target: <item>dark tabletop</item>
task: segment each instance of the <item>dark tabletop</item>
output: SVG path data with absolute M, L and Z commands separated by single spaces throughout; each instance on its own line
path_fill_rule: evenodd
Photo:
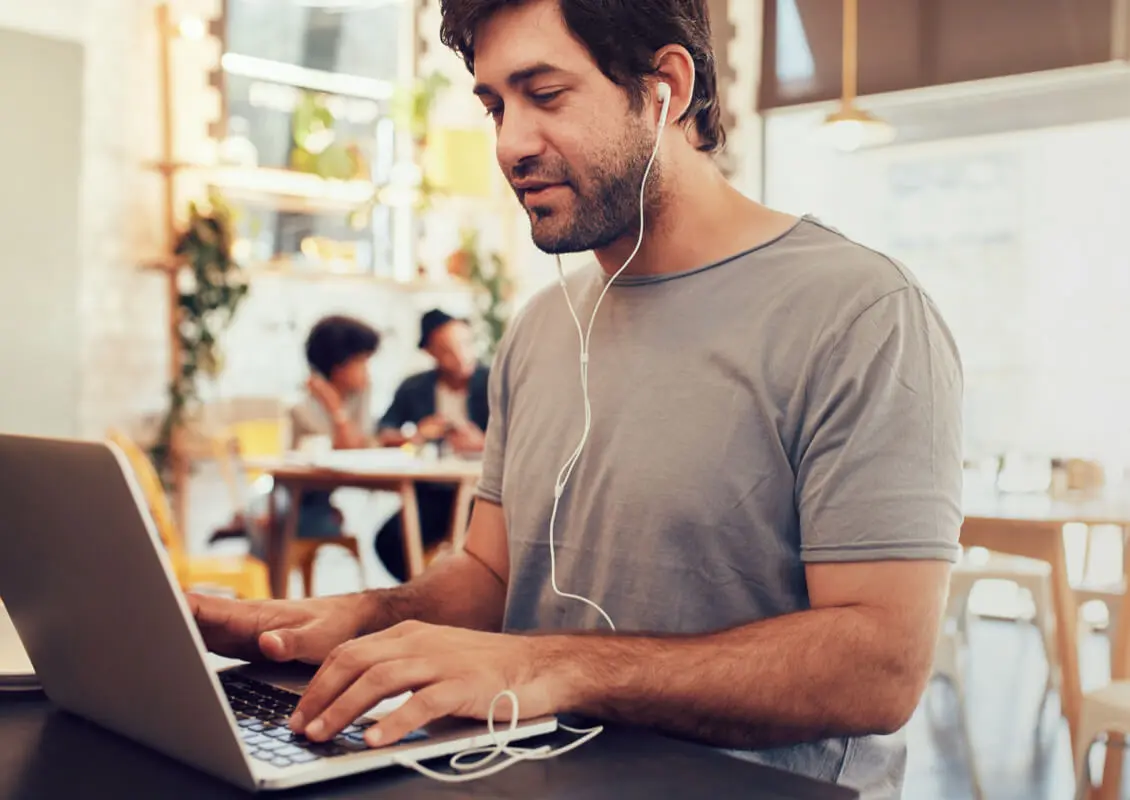
M 521 798 L 525 800 L 618 800 L 682 798 L 751 798 L 755 800 L 857 800 L 856 792 L 738 760 L 701 747 L 641 732 L 607 729 L 592 742 L 552 760 L 517 764 L 499 774 L 462 784 L 441 784 L 399 767 L 286 792 L 260 795 L 281 798 L 359 798 L 363 800 L 428 800 L 432 798 Z M 96 798 L 247 798 L 248 794 L 53 707 L 42 694 L 0 694 L 0 800 L 25 800 L 76 796 Z

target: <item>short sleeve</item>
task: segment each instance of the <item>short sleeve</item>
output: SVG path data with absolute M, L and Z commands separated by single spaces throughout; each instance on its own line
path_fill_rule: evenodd
M 527 308 L 522 307 L 512 318 L 505 331 L 489 369 L 487 384 L 487 398 L 488 406 L 481 476 L 476 493 L 478 497 L 493 504 L 503 505 L 503 484 L 509 407 L 511 390 L 510 383 L 512 345 Z
M 857 316 L 832 347 L 818 372 L 812 375 L 807 391 L 796 485 L 796 499 L 800 522 L 801 556 L 805 562 L 838 562 L 901 559 L 956 560 L 962 515 L 962 366 L 953 338 L 931 300 L 918 288 L 910 285 L 882 297 Z
M 297 404 L 290 409 L 290 420 L 292 444 L 292 448 L 297 448 L 303 439 L 308 436 L 328 435 L 332 433 L 326 423 L 324 414 L 311 398 Z
M 507 390 L 504 377 L 505 371 L 498 363 L 491 370 L 488 382 L 488 398 L 489 416 L 482 459 L 482 472 L 476 495 L 487 502 L 502 505 L 502 488 L 505 458 L 506 427 L 507 421 L 506 410 Z

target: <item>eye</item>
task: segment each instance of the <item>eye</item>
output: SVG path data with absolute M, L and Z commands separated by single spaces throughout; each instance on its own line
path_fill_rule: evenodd
M 485 108 L 485 115 L 493 119 L 497 122 L 500 120 L 502 113 L 502 105 L 495 105 Z
M 547 104 L 551 102 L 562 94 L 564 90 L 550 90 L 552 91 L 535 92 L 530 95 L 534 102 L 541 104 Z

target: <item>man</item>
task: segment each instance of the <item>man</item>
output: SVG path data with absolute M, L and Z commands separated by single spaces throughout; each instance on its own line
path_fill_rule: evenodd
M 433 309 L 422 316 L 419 346 L 435 360 L 436 368 L 408 377 L 398 389 L 391 406 L 380 421 L 379 440 L 386 446 L 398 446 L 408 441 L 446 441 L 457 451 L 474 453 L 482 451 L 489 415 L 488 387 L 489 369 L 477 361 L 474 349 L 473 333 L 466 320 L 456 319 L 439 309 Z
M 569 275 L 568 288 L 583 325 L 602 290 L 636 247 L 639 192 L 656 139 L 660 81 L 670 86 L 670 113 L 647 192 L 643 243 L 625 275 L 610 286 L 593 324 L 587 371 L 592 416 L 588 439 L 554 515 L 554 478 L 585 432 L 576 328 L 559 286 L 534 298 L 511 325 L 494 363 L 483 477 L 464 552 L 439 561 L 423 577 L 391 591 L 305 603 L 238 604 L 201 598 L 193 601 L 205 639 L 221 652 L 323 663 L 291 722 L 315 740 L 329 736 L 377 700 L 413 687 L 413 697 L 368 735 L 370 743 L 395 740 L 423 722 L 447 714 L 486 718 L 491 700 L 506 688 L 516 693 L 522 716 L 567 712 L 654 729 L 859 789 L 866 800 L 899 798 L 906 752 L 899 732 L 913 712 L 927 679 L 961 519 L 961 370 L 955 347 L 931 302 L 903 268 L 806 218 L 793 219 L 752 203 L 728 185 L 710 157 L 723 140 L 704 0 L 443 0 L 443 37 L 466 57 L 482 102 L 496 122 L 499 162 L 529 213 L 534 241 L 545 251 L 594 250 L 598 265 Z M 618 628 L 612 634 L 596 610 L 555 590 L 597 602 Z
M 436 368 L 408 377 L 398 389 L 390 407 L 380 421 L 378 437 L 384 446 L 398 446 L 406 442 L 443 442 L 462 455 L 482 453 L 489 416 L 488 384 L 489 370 L 477 360 L 474 350 L 473 332 L 466 321 L 454 318 L 437 308 L 422 316 L 419 346 L 435 360 Z M 449 533 L 455 500 L 455 491 L 450 485 L 420 483 L 416 487 L 422 539 L 426 549 L 438 545 Z M 408 579 L 400 517 L 397 513 L 382 527 L 375 539 L 377 555 L 391 575 L 401 582 Z

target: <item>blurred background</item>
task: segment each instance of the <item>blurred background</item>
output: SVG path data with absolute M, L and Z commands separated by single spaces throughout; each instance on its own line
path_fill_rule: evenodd
M 513 312 L 555 276 L 553 260 L 532 247 L 527 222 L 494 162 L 492 124 L 482 113 L 463 63 L 438 43 L 438 0 L 40 0 L 0 3 L 0 376 L 0 431 L 87 438 L 125 430 L 158 465 L 189 552 L 203 552 L 240 503 L 214 433 L 240 420 L 279 416 L 302 398 L 308 373 L 302 343 L 315 320 L 346 313 L 377 328 L 383 343 L 370 363 L 373 414 L 383 412 L 403 378 L 431 364 L 417 346 L 421 314 L 434 307 L 472 322 L 485 364 Z M 741 192 L 787 212 L 813 214 L 858 241 L 905 262 L 935 298 L 957 337 L 966 368 L 965 441 L 969 492 L 982 492 L 984 517 L 1022 516 L 1055 526 L 1079 621 L 1083 689 L 1105 685 L 1118 670 L 1113 638 L 1125 587 L 1125 516 L 1064 511 L 1063 503 L 1120 503 L 1130 463 L 1130 360 L 1124 356 L 1130 333 L 1130 2 L 1121 0 L 709 0 L 729 144 L 719 163 Z M 1063 651 L 1047 637 L 1051 571 L 988 563 L 979 548 L 965 597 L 978 624 L 954 639 L 974 667 L 961 681 L 978 700 L 968 721 L 950 697 L 941 722 L 916 716 L 909 797 L 1069 797 L 1074 786 L 1070 735 L 1045 708 L 1045 685 L 1062 694 Z M 363 538 L 396 508 L 397 499 L 343 488 L 347 526 Z M 324 592 L 354 589 L 356 578 L 330 555 Z M 1000 504 L 1032 501 L 1045 511 L 1020 514 Z M 378 578 L 381 572 L 367 544 L 359 549 Z

